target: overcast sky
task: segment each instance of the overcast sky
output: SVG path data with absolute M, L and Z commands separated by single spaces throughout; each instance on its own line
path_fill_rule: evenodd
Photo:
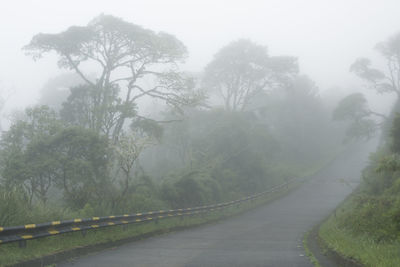
M 61 31 L 72 25 L 85 25 L 94 17 L 102 13 L 118 16 L 128 21 L 156 31 L 163 31 L 173 34 L 186 44 L 190 53 L 185 69 L 191 71 L 201 71 L 218 49 L 230 42 L 239 38 L 248 38 L 256 42 L 267 46 L 270 55 L 290 55 L 298 57 L 302 73 L 309 75 L 323 91 L 336 85 L 346 88 L 358 87 L 359 81 L 348 72 L 349 66 L 357 57 L 363 56 L 374 57 L 374 45 L 400 30 L 400 0 L 249 0 L 245 1 L 233 0 L 114 0 L 2 0 L 0 11 L 0 30 L 1 34 L 0 53 L 0 86 L 16 90 L 10 105 L 20 107 L 32 104 L 38 97 L 39 90 L 48 79 L 60 72 L 57 68 L 55 56 L 49 57 L 35 63 L 21 51 L 21 47 L 27 44 L 35 33 L 55 33 Z

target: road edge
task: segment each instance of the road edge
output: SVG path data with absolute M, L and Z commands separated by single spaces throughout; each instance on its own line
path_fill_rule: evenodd
M 304 237 L 303 244 L 308 247 L 303 248 L 308 252 L 307 255 L 312 263 L 317 267 L 334 267 L 338 266 L 345 267 L 360 267 L 365 266 L 353 259 L 345 257 L 333 249 L 331 249 L 328 245 L 319 235 L 319 231 L 320 227 L 331 215 L 330 215 L 317 225 L 312 228 Z

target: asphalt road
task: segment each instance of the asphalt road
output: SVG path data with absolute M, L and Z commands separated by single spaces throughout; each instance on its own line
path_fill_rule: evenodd
M 374 150 L 374 144 L 366 144 L 356 151 L 347 153 L 320 172 L 312 179 L 291 193 L 257 209 L 249 211 L 239 216 L 213 224 L 155 237 L 88 255 L 56 266 L 193 266 L 280 266 L 284 267 L 295 266 L 313 267 L 305 255 L 302 241 L 304 234 L 328 215 L 348 195 L 359 180 L 360 172 L 367 162 L 369 152 Z

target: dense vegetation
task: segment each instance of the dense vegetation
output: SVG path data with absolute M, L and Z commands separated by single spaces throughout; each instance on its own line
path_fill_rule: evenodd
M 155 32 L 111 16 L 102 15 L 92 20 L 87 26 L 73 26 L 58 34 L 39 34 L 23 49 L 36 60 L 49 52 L 58 54 L 58 67 L 73 71 L 56 78 L 46 84 L 39 104 L 16 114 L 9 129 L 3 133 L 0 146 L 0 225 L 3 226 L 75 217 L 97 216 L 157 209 L 194 206 L 232 199 L 264 190 L 295 176 L 301 175 L 327 157 L 342 141 L 343 127 L 330 123 L 331 111 L 325 107 L 312 80 L 299 73 L 297 61 L 294 57 L 268 55 L 266 48 L 249 40 L 234 41 L 220 50 L 201 74 L 189 74 L 178 70 L 187 54 L 184 44 L 170 34 Z
M 348 200 L 343 203 L 334 216 L 321 226 L 320 233 L 321 237 L 327 242 L 328 246 L 336 250 L 342 255 L 355 259 L 368 266 L 399 266 L 400 260 L 398 254 L 400 230 L 400 113 L 399 94 L 400 90 L 400 33 L 377 45 L 377 49 L 383 57 L 387 64 L 387 70 L 372 69 L 370 59 L 358 59 L 350 69 L 363 79 L 377 91 L 383 93 L 394 93 L 396 100 L 390 115 L 386 116 L 372 111 L 368 108 L 364 97 L 360 94 L 352 94 L 341 101 L 334 113 L 334 118 L 341 120 L 346 119 L 350 120 L 350 128 L 361 130 L 356 133 L 367 136 L 381 129 L 381 141 L 378 150 L 370 155 L 369 164 L 363 171 L 361 184 Z

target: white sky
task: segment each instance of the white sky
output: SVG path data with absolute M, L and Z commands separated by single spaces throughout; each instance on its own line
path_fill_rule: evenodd
M 10 103 L 14 108 L 33 104 L 38 97 L 39 90 L 48 79 L 60 72 L 57 68 L 55 57 L 48 57 L 35 63 L 21 51 L 21 47 L 28 43 L 34 34 L 41 32 L 54 33 L 61 31 L 72 25 L 85 25 L 94 17 L 102 13 L 118 16 L 128 21 L 156 31 L 163 31 L 173 34 L 187 45 L 190 54 L 185 69 L 191 71 L 201 71 L 217 50 L 231 41 L 240 38 L 249 38 L 258 43 L 268 46 L 270 55 L 292 55 L 299 58 L 301 72 L 310 76 L 322 90 L 336 86 L 347 88 L 354 88 L 360 83 L 348 70 L 350 65 L 357 57 L 364 56 L 374 57 L 374 45 L 400 30 L 400 0 L 249 0 L 245 1 L 233 0 L 228 1 L 218 0 L 111 0 L 67 0 L 0 0 L 0 87 L 15 88 L 16 93 Z

